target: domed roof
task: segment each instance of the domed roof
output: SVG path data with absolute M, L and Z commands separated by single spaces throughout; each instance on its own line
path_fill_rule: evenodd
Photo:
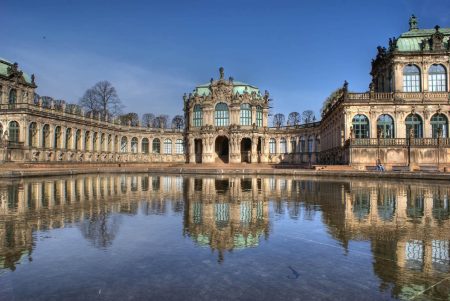
M 196 86 L 196 87 L 193 92 L 196 93 L 201 96 L 207 96 L 211 93 L 210 86 L 222 81 L 223 82 L 227 82 L 233 85 L 233 94 L 237 94 L 235 93 L 242 94 L 247 93 L 251 94 L 253 92 L 258 93 L 256 94 L 261 95 L 260 90 L 255 86 L 243 82 L 237 81 L 233 81 L 235 80 L 231 77 L 227 80 L 224 79 L 224 70 L 221 66 L 220 71 L 220 79 L 216 80 L 210 79 L 212 80 L 208 83 L 203 84 Z
M 409 21 L 409 31 L 402 33 L 396 41 L 396 51 L 405 52 L 412 52 L 426 50 L 430 50 L 430 46 L 427 42 L 431 37 L 437 33 L 442 35 L 444 47 L 447 48 L 450 36 L 450 28 L 441 28 L 437 26 L 433 29 L 419 29 L 417 19 L 413 14 Z
M 8 68 L 13 67 L 14 63 L 8 61 L 0 57 L 0 76 L 7 77 L 9 77 Z M 33 84 L 32 81 L 31 77 L 27 74 L 23 72 L 22 71 L 22 75 L 26 83 L 31 84 Z

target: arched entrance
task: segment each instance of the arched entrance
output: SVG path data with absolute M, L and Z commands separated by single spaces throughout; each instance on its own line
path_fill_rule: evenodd
M 194 140 L 195 150 L 195 163 L 201 163 L 202 161 L 202 139 L 196 139 Z
M 252 143 L 250 138 L 243 138 L 241 141 L 240 149 L 241 151 L 241 162 L 250 163 L 251 163 L 251 149 Z
M 229 140 L 227 137 L 223 136 L 219 136 L 216 138 L 215 145 L 215 151 L 217 156 L 216 161 L 217 162 L 229 163 Z

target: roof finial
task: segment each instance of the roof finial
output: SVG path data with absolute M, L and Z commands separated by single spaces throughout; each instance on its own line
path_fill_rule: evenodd
M 222 67 L 219 68 L 220 75 L 220 79 L 223 80 L 224 78 L 224 68 Z
M 419 29 L 418 26 L 418 22 L 416 16 L 413 14 L 412 14 L 409 20 L 409 30 L 412 31 L 410 30 L 415 30 Z

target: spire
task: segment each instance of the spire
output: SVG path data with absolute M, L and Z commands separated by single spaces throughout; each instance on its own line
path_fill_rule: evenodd
M 416 16 L 413 14 L 412 14 L 409 20 L 409 31 L 413 30 L 417 30 L 419 29 L 418 26 L 418 22 Z

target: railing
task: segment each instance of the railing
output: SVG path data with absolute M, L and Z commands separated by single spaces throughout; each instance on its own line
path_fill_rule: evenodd
M 378 100 L 399 101 L 403 100 L 408 101 L 421 101 L 425 100 L 442 101 L 446 101 L 450 100 L 448 92 L 367 92 L 363 93 L 347 93 L 347 100 L 351 102 L 365 101 L 374 100 Z
M 409 146 L 422 147 L 420 146 L 429 147 L 435 147 L 439 146 L 450 147 L 450 138 L 379 138 L 363 138 L 359 139 L 353 138 L 349 140 L 349 146 L 354 147 L 366 147 L 370 146 L 377 147 L 399 146 L 404 147 Z

